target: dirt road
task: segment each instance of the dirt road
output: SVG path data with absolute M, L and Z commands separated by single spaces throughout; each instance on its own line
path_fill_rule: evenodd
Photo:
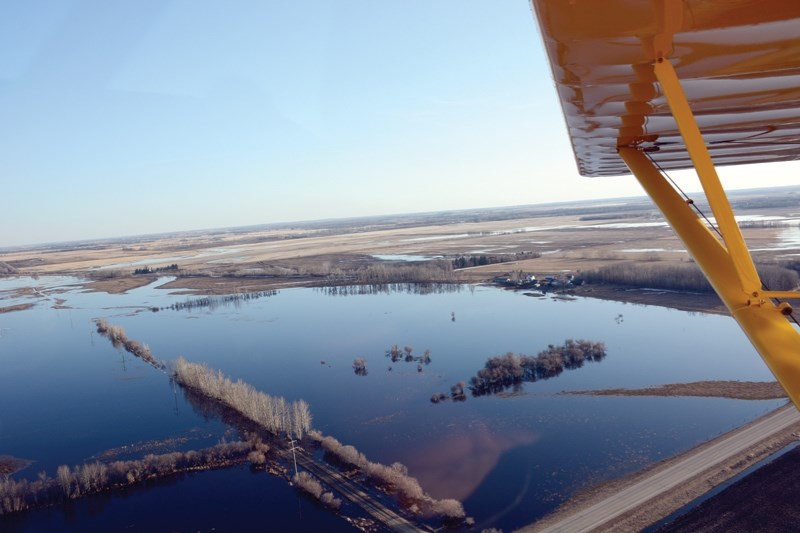
M 589 507 L 580 510 L 574 514 L 546 527 L 539 527 L 535 524 L 523 530 L 536 533 L 575 532 L 586 532 L 601 528 L 610 521 L 636 508 L 678 486 L 702 472 L 755 445 L 769 436 L 785 430 L 790 426 L 800 421 L 800 412 L 792 405 L 787 405 L 762 418 L 752 425 L 732 432 L 706 447 L 700 449 L 695 453 L 689 453 L 679 462 L 648 477 Z

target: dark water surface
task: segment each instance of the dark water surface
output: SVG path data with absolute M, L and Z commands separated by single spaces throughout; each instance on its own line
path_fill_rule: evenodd
M 129 337 L 149 345 L 156 357 L 171 361 L 181 355 L 194 362 L 203 362 L 270 394 L 309 401 L 317 429 L 355 446 L 374 461 L 404 463 L 432 496 L 460 498 L 479 526 L 512 529 L 534 521 L 583 487 L 632 472 L 740 425 L 785 402 L 714 399 L 564 396 L 559 391 L 613 387 L 635 387 L 710 379 L 772 380 L 770 373 L 731 318 L 587 299 L 569 301 L 531 298 L 521 294 L 480 287 L 425 295 L 400 292 L 333 297 L 320 290 L 294 289 L 248 302 L 182 311 L 150 311 L 188 298 L 168 295 L 153 284 L 121 295 L 79 292 L 69 279 L 0 279 L 0 305 L 37 302 L 33 309 L 0 315 L 0 453 L 36 461 L 14 477 L 34 478 L 41 469 L 53 476 L 58 465 L 83 463 L 113 448 L 125 459 L 124 446 L 136 446 L 138 458 L 152 441 L 169 441 L 173 449 L 198 449 L 235 436 L 220 420 L 199 415 L 170 382 L 167 375 L 116 349 L 95 333 L 92 319 L 101 317 L 124 327 Z M 284 481 L 241 468 L 183 476 L 155 486 L 95 497 L 14 518 L 0 518 L 0 530 L 77 530 L 218 531 L 225 530 L 325 531 L 348 528 L 346 522 L 302 499 Z M 430 397 L 475 374 L 490 356 L 511 352 L 532 354 L 572 337 L 605 342 L 607 358 L 546 381 L 523 384 L 519 395 L 470 397 L 465 402 L 430 404 Z M 391 362 L 384 353 L 393 344 L 412 346 L 417 355 L 430 348 L 432 362 L 418 372 L 416 363 Z M 367 360 L 368 376 L 356 376 L 351 365 L 356 356 Z M 44 296 L 18 295 L 13 289 L 32 285 Z M 57 298 L 64 298 L 63 309 L 54 308 Z

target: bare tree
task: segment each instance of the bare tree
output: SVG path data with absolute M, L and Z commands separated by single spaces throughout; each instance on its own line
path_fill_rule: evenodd
M 364 376 L 368 373 L 365 359 L 361 358 L 356 358 L 353 362 L 353 368 L 356 375 Z

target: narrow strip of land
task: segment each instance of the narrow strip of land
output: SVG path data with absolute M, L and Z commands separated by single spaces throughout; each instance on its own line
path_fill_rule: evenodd
M 682 457 L 675 463 L 663 469 L 657 470 L 645 478 L 596 503 L 554 523 L 541 527 L 534 524 L 525 530 L 538 533 L 573 532 L 585 532 L 601 529 L 611 521 L 662 495 L 701 473 L 747 450 L 770 436 L 786 430 L 791 426 L 800 422 L 800 414 L 794 406 L 790 404 L 777 410 L 749 425 L 733 431 Z
M 752 400 L 778 399 L 786 397 L 786 393 L 779 383 L 775 381 L 769 382 L 758 382 L 718 380 L 714 381 L 701 381 L 697 382 L 669 384 L 652 387 L 633 389 L 619 388 L 615 389 L 588 390 L 565 392 L 561 394 L 574 395 L 627 396 L 683 396 L 706 397 L 717 397 Z

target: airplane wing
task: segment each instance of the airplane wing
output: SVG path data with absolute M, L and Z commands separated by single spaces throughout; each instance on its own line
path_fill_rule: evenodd
M 800 299 L 800 293 L 770 291 L 761 281 L 715 169 L 719 165 L 800 160 L 800 0 L 530 0 L 539 23 L 580 173 L 586 176 L 603 176 L 633 173 L 666 218 L 796 406 L 800 407 L 800 331 L 785 318 L 792 315 L 792 306 L 778 299 Z M 719 228 L 712 231 L 663 175 L 663 170 L 695 168 Z
M 617 154 L 617 146 L 638 143 L 653 150 L 653 158 L 665 169 L 692 168 L 681 136 L 651 67 L 659 54 L 670 56 L 715 165 L 800 160 L 800 0 L 533 0 L 532 5 L 538 18 L 580 173 L 585 176 L 627 175 L 630 171 Z

